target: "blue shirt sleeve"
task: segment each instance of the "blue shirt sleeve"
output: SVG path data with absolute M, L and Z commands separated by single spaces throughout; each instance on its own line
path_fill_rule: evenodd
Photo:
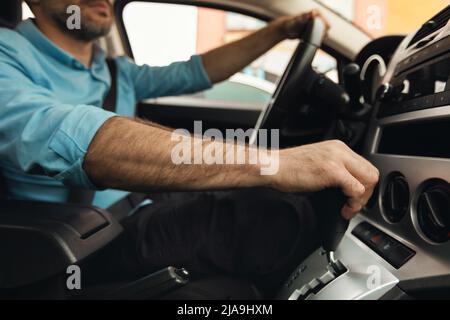
M 141 101 L 144 99 L 168 96 L 174 96 L 192 93 L 204 90 L 211 88 L 212 84 L 204 68 L 201 56 L 193 55 L 190 60 L 182 62 L 176 62 L 164 67 L 153 67 L 146 65 L 139 66 L 126 57 L 119 57 L 117 60 L 124 77 L 129 81 L 134 84 L 136 100 Z
M 94 106 L 86 105 L 71 105 L 62 103 L 53 97 L 51 91 L 31 80 L 22 70 L 20 65 L 0 54 L 0 160 L 5 161 L 28 173 L 45 174 L 63 182 L 68 185 L 94 189 L 95 187 L 89 180 L 82 167 L 82 163 L 90 143 L 98 130 L 106 120 L 117 115 Z

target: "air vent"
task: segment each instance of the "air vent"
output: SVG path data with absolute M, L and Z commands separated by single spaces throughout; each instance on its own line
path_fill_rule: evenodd
M 436 31 L 444 27 L 447 23 L 450 18 L 450 6 L 449 6 L 435 16 L 421 27 L 415 35 L 411 41 L 408 46 L 409 47 L 430 35 Z
M 450 240 L 450 186 L 447 182 L 436 182 L 426 188 L 419 196 L 417 204 L 417 219 L 420 227 L 424 235 L 430 240 L 437 243 L 442 243 Z
M 399 173 L 394 173 L 389 176 L 382 199 L 382 204 L 384 211 L 385 218 L 392 223 L 397 223 L 404 217 L 408 210 L 409 206 L 409 187 L 407 182 L 404 176 Z

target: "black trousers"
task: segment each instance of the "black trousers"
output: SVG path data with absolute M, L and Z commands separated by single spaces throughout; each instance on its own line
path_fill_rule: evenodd
M 123 220 L 124 234 L 120 237 L 96 259 L 95 278 L 103 277 L 124 280 L 132 280 L 168 266 L 183 267 L 189 270 L 193 279 L 200 279 L 214 275 L 220 275 L 250 280 L 266 296 L 273 295 L 297 265 L 318 247 L 318 222 L 307 198 L 296 195 L 281 193 L 271 189 L 258 188 L 230 191 L 169 194 L 156 201 L 156 203 L 142 208 L 132 216 Z

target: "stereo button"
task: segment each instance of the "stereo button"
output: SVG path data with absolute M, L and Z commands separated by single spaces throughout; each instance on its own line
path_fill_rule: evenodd
M 398 269 L 402 266 L 415 255 L 415 252 L 408 248 L 400 244 L 391 249 L 385 257 L 388 262 L 396 268 Z
M 420 110 L 424 108 L 424 98 L 417 98 L 412 100 L 411 100 L 410 104 L 411 103 L 408 111 L 413 111 Z
M 443 92 L 439 93 L 435 96 L 434 105 L 435 107 L 444 106 L 450 104 L 450 91 L 446 91 L 448 92 Z
M 434 95 L 430 95 L 423 98 L 423 107 L 424 109 L 427 108 L 433 107 L 434 101 Z

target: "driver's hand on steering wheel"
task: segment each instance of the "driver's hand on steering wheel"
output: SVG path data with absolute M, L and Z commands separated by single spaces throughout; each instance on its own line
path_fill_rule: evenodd
M 272 22 L 274 24 L 279 28 L 283 35 L 283 38 L 288 39 L 295 39 L 299 38 L 302 34 L 306 26 L 310 19 L 317 18 L 321 18 L 325 23 L 327 31 L 331 26 L 321 13 L 317 10 L 312 10 L 312 11 L 298 15 L 294 16 L 287 16 L 281 17 L 277 19 Z
M 279 155 L 279 173 L 271 177 L 272 181 L 272 187 L 287 192 L 313 192 L 328 188 L 335 187 L 340 188 L 348 198 L 347 204 L 342 208 L 341 213 L 344 218 L 349 219 L 353 218 L 363 207 L 368 202 L 379 179 L 379 171 L 368 161 L 353 151 L 346 145 L 342 142 L 338 140 L 333 140 L 320 143 L 302 146 L 290 149 L 280 150 Z

